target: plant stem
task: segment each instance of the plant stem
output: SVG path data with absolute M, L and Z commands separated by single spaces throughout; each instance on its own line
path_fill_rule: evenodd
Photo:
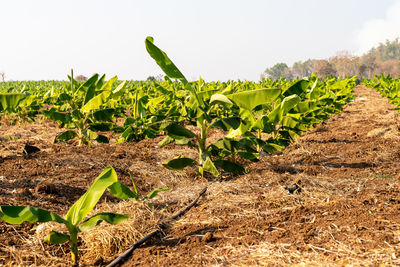
M 71 229 L 69 229 L 70 237 L 70 242 L 71 254 L 71 258 L 73 266 L 78 266 L 79 264 L 78 245 L 77 239 L 78 233 L 78 229 L 75 227 Z

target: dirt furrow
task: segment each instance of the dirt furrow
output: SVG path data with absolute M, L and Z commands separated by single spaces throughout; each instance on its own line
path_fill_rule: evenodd
M 308 265 L 367 264 L 381 263 L 400 264 L 400 203 L 399 186 L 400 170 L 399 115 L 392 105 L 373 90 L 360 86 L 355 89 L 356 100 L 345 107 L 343 111 L 304 135 L 301 139 L 279 155 L 269 156 L 250 166 L 250 173 L 235 180 L 211 182 L 208 198 L 187 216 L 176 224 L 162 241 L 154 241 L 151 245 L 137 250 L 128 265 L 213 265 L 218 266 L 233 265 L 240 266 L 274 264 L 279 265 L 304 263 Z M 296 184 L 301 188 L 301 192 L 290 193 L 286 188 Z

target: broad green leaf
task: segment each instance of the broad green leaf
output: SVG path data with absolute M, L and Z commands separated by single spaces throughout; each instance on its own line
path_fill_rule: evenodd
M 111 185 L 108 188 L 109 191 L 112 195 L 121 199 L 129 199 L 134 198 L 132 199 L 138 200 L 139 198 L 138 194 L 131 191 L 128 187 L 123 184 L 119 182 L 116 182 Z
M 100 78 L 100 79 L 95 82 L 95 86 L 97 90 L 100 90 L 102 87 L 105 81 L 106 76 L 104 73 Z
M 76 109 L 72 111 L 71 114 L 72 119 L 76 120 L 80 120 L 84 118 L 84 115 L 77 109 Z
M 237 129 L 240 125 L 242 121 L 240 118 L 236 117 L 231 117 L 229 118 L 223 118 L 216 121 L 211 125 L 211 127 L 216 128 L 223 129 L 221 130 L 227 131 L 233 129 Z
M 145 40 L 146 49 L 147 51 L 150 55 L 156 62 L 164 72 L 166 75 L 173 79 L 178 79 L 182 81 L 183 83 L 187 83 L 187 81 L 183 74 L 180 71 L 175 65 L 169 58 L 165 52 L 164 52 L 156 46 L 154 44 L 154 39 L 151 37 L 147 37 Z
M 85 103 L 91 99 L 94 95 L 90 95 L 95 93 L 95 85 L 97 81 L 99 76 L 98 74 L 95 74 L 86 81 L 79 86 L 76 90 L 76 91 L 80 91 L 85 94 L 85 99 L 84 103 Z M 87 94 L 90 89 L 91 93 Z
M 66 142 L 73 139 L 77 136 L 76 132 L 71 130 L 68 130 L 56 136 L 54 142 Z
M 310 100 L 317 100 L 319 98 L 320 94 L 320 88 L 317 86 L 318 82 L 318 78 L 317 78 L 314 83 L 310 91 Z
M 134 132 L 132 127 L 130 126 L 128 126 L 121 135 L 122 136 L 118 139 L 118 143 L 120 143 L 126 141 L 133 132 Z
M 96 90 L 95 86 L 92 86 L 88 87 L 86 92 L 85 97 L 83 104 L 86 104 L 87 103 L 95 96 Z M 83 88 L 85 88 L 84 86 Z
M 157 144 L 158 147 L 162 147 L 167 145 L 173 142 L 174 142 L 175 139 L 169 136 L 166 136 L 164 139 Z
M 104 109 L 98 110 L 94 112 L 93 111 L 93 116 L 96 121 L 105 121 L 112 122 L 113 116 L 115 112 L 115 110 L 110 108 L 108 109 Z
M 240 107 L 248 110 L 252 110 L 257 106 L 263 104 L 272 103 L 281 94 L 281 90 L 272 88 L 270 89 L 258 89 L 249 91 L 245 91 L 227 95 L 227 97 L 233 101 Z
M 95 140 L 100 143 L 109 143 L 109 141 L 108 137 L 107 137 L 103 135 L 98 134 L 97 138 Z
M 179 137 L 183 137 L 192 138 L 196 136 L 193 132 L 187 129 L 179 124 L 175 123 L 169 124 L 166 128 L 168 135 L 178 136 Z
M 60 124 L 67 124 L 71 122 L 71 118 L 70 114 L 56 111 L 53 108 L 48 111 L 44 111 L 44 115 L 48 118 Z
M 86 113 L 100 108 L 103 104 L 107 103 L 108 100 L 111 94 L 111 92 L 109 91 L 105 91 L 97 95 L 92 98 L 81 108 L 81 112 Z
M 174 79 L 179 79 L 183 83 L 186 90 L 189 90 L 196 99 L 199 105 L 204 105 L 202 98 L 198 96 L 196 91 L 187 80 L 185 77 L 170 59 L 165 52 L 164 52 L 156 46 L 154 45 L 154 41 L 153 37 L 147 37 L 145 40 L 146 49 L 151 57 L 152 57 L 168 77 Z
M 175 139 L 175 143 L 178 145 L 186 145 L 191 146 L 195 146 L 197 145 L 193 142 L 194 141 L 188 138 L 184 137 L 183 138 Z
M 126 88 L 127 81 L 122 82 L 120 85 L 119 84 L 117 88 L 113 90 L 112 94 L 112 98 L 115 100 L 119 100 L 121 97 L 125 92 L 125 88 Z
M 94 131 L 109 131 L 113 129 L 114 128 L 114 124 L 110 122 L 99 122 L 95 123 L 90 123 L 88 128 Z
M 305 93 L 306 93 L 309 82 L 309 81 L 303 79 L 298 81 L 286 90 L 283 94 L 286 97 L 296 94 L 297 95 L 302 95 Z
M 118 224 L 124 221 L 130 217 L 127 215 L 120 214 L 114 213 L 99 213 L 89 218 L 83 222 L 79 225 L 79 229 L 81 232 L 85 232 L 90 230 L 104 221 L 108 223 L 113 225 Z
M 96 132 L 89 129 L 85 129 L 84 132 L 85 137 L 89 138 L 87 139 L 95 140 L 97 139 L 99 135 Z
M 186 167 L 188 166 L 192 166 L 196 164 L 195 160 L 194 160 L 191 158 L 183 156 L 181 156 L 164 163 L 163 162 L 163 166 L 171 170 L 182 170 Z
M 224 171 L 229 172 L 235 174 L 244 174 L 246 173 L 246 169 L 242 166 L 239 164 L 226 160 L 217 160 L 215 161 L 214 162 L 215 166 L 222 168 Z
M 25 99 L 25 94 L 21 93 L 1 93 L 0 96 L 0 110 L 5 110 L 10 111 L 15 110 L 16 106 L 17 108 L 19 103 L 24 97 Z
M 65 93 L 61 93 L 58 98 L 58 101 L 63 102 L 69 101 L 72 100 L 72 96 L 69 94 Z
M 105 83 L 103 85 L 100 89 L 100 91 L 110 91 L 112 88 L 112 84 L 113 86 L 114 82 L 118 80 L 118 78 L 119 77 L 115 76 L 109 80 Z
M 241 135 L 242 135 L 249 131 L 250 125 L 251 124 L 247 123 L 247 124 L 242 121 L 237 129 L 231 129 L 226 137 L 230 138 L 234 138 Z
M 285 115 L 300 102 L 301 98 L 299 96 L 295 95 L 290 95 L 292 96 L 285 97 L 281 103 L 280 105 L 279 105 L 271 112 L 268 115 L 269 120 L 276 123 L 280 122 Z
M 266 142 L 262 147 L 265 152 L 269 153 L 273 153 L 277 151 L 282 151 L 285 147 L 284 143 L 283 145 L 276 144 L 271 142 Z
M 210 105 L 220 104 L 224 104 L 233 105 L 233 102 L 226 96 L 222 94 L 213 94 L 210 99 Z
M 107 166 L 102 172 L 94 181 L 90 187 L 73 205 L 69 210 L 65 218 L 65 219 L 69 221 L 76 226 L 82 219 L 86 217 L 88 213 L 92 210 L 103 194 L 106 189 L 113 184 L 118 181 L 117 175 L 114 169 L 110 166 Z
M 281 103 L 282 111 L 283 109 L 283 114 L 285 114 L 293 108 L 300 102 L 301 98 L 297 95 L 291 95 L 291 96 L 284 98 L 284 99 Z
M 211 157 L 207 157 L 202 167 L 203 171 L 206 171 L 210 173 L 215 177 L 219 176 L 220 174 L 219 172 L 210 158 Z
M 62 233 L 60 233 L 56 231 L 51 231 L 50 234 L 46 236 L 44 240 L 45 242 L 49 242 L 53 244 L 61 244 L 66 242 L 70 240 L 70 235 Z
M 170 190 L 170 188 L 161 188 L 154 190 L 145 196 L 142 200 L 151 199 L 157 196 L 159 192 L 166 191 Z
M 249 160 L 253 162 L 255 162 L 259 161 L 260 154 L 259 153 L 255 153 L 239 151 L 238 154 L 241 157 L 245 159 Z
M 52 221 L 60 223 L 68 224 L 68 222 L 61 217 L 54 213 L 38 208 L 27 206 L 0 206 L 0 219 L 8 223 L 13 224 L 20 224 L 26 221 L 31 223 L 38 222 L 47 222 Z

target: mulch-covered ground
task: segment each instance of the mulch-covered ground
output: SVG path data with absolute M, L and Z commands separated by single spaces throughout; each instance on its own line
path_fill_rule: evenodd
M 294 144 L 281 153 L 264 156 L 258 163 L 248 163 L 249 174 L 205 180 L 199 177 L 193 167 L 179 172 L 166 170 L 160 163 L 179 154 L 196 155 L 194 151 L 180 146 L 155 147 L 160 138 L 132 143 L 97 145 L 90 147 L 79 147 L 69 144 L 53 144 L 54 135 L 63 130 L 49 122 L 11 126 L 4 122 L 0 127 L 0 205 L 29 205 L 44 208 L 63 215 L 107 165 L 113 166 L 122 182 L 130 185 L 130 171 L 140 191 L 144 194 L 156 188 L 171 187 L 171 191 L 163 192 L 151 202 L 154 208 L 140 202 L 122 202 L 106 194 L 99 203 L 98 211 L 111 211 L 130 214 L 131 220 L 118 226 L 104 225 L 81 236 L 81 262 L 87 266 L 107 264 L 136 241 L 153 230 L 157 222 L 189 203 L 203 187 L 208 186 L 207 193 L 194 208 L 173 224 L 163 235 L 151 240 L 135 251 L 126 266 L 141 265 L 215 266 L 281 265 L 305 264 L 318 266 L 322 265 L 355 264 L 367 265 L 384 263 L 400 265 L 400 116 L 393 106 L 376 92 L 359 85 L 355 90 L 356 100 L 345 107 L 344 111 L 308 132 Z M 43 228 L 36 224 L 10 225 L 0 222 L 0 265 L 65 265 L 69 263 L 68 245 L 50 245 L 41 241 Z M 26 144 L 36 146 L 41 151 L 26 155 L 22 152 Z

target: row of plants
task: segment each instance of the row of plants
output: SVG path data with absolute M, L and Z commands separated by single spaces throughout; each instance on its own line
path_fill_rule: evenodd
M 49 222 L 56 222 L 64 225 L 69 233 L 64 233 L 52 231 L 45 237 L 45 241 L 54 244 L 60 244 L 68 242 L 70 246 L 72 264 L 77 266 L 79 262 L 78 239 L 78 233 L 85 232 L 91 230 L 101 223 L 104 222 L 111 224 L 119 224 L 129 218 L 127 215 L 109 212 L 101 212 L 86 218 L 93 209 L 106 190 L 115 197 L 125 200 L 141 201 L 156 197 L 159 192 L 169 190 L 169 188 L 162 188 L 154 190 L 144 197 L 140 197 L 135 184 L 132 179 L 133 187 L 133 191 L 119 181 L 115 171 L 111 166 L 107 166 L 93 182 L 86 192 L 72 205 L 64 217 L 50 211 L 30 206 L 0 206 L 0 219 L 10 224 L 21 224 L 25 222 L 33 223 L 38 222 L 42 223 Z
M 165 168 L 179 170 L 195 165 L 200 175 L 208 173 L 214 176 L 220 175 L 221 171 L 237 174 L 243 174 L 248 170 L 238 162 L 243 160 L 258 161 L 262 152 L 271 153 L 282 150 L 301 134 L 328 118 L 332 114 L 340 112 L 343 106 L 354 98 L 352 93 L 356 78 L 341 79 L 329 78 L 322 80 L 314 76 L 296 81 L 281 80 L 275 81 L 266 79 L 257 83 L 245 81 L 216 82 L 206 83 L 202 79 L 190 83 L 163 50 L 158 48 L 150 36 L 144 41 L 149 54 L 166 74 L 164 82 L 120 82 L 115 76 L 106 82 L 105 76 L 94 75 L 84 82 L 80 82 L 75 79 L 72 71 L 67 82 L 2 83 L 0 89 L 0 114 L 16 120 L 23 119 L 29 121 L 39 120 L 46 118 L 56 122 L 65 130 L 56 136 L 55 142 L 64 142 L 77 139 L 77 145 L 90 145 L 96 142 L 109 142 L 105 132 L 113 132 L 119 134 L 118 143 L 165 135 L 164 139 L 159 143 L 160 148 L 173 143 L 196 149 L 199 157 L 193 158 L 181 155 L 164 163 Z M 157 189 L 143 198 L 139 197 L 135 184 L 133 191 L 118 181 L 116 173 L 111 167 L 107 167 L 94 181 L 90 188 L 73 205 L 64 217 L 43 209 L 27 206 L 0 206 L 0 219 L 11 224 L 15 224 L 54 221 L 65 225 L 68 233 L 51 232 L 45 240 L 55 244 L 69 242 L 73 264 L 78 264 L 78 234 L 92 229 L 103 221 L 112 224 L 120 223 L 128 218 L 126 215 L 113 213 L 99 213 L 86 219 L 106 189 L 117 198 L 124 199 L 142 200 L 155 197 L 158 192 L 166 189 Z M 214 142 L 210 141 L 211 129 L 219 130 L 224 136 Z
M 391 75 L 383 75 L 383 74 L 379 76 L 376 76 L 372 79 L 365 79 L 363 80 L 363 84 L 380 92 L 382 96 L 388 98 L 389 102 L 393 104 L 400 108 L 400 77 L 395 78 L 390 76 Z
M 207 83 L 201 79 L 190 83 L 166 54 L 154 44 L 152 38 L 148 37 L 145 41 L 147 51 L 166 74 L 164 82 L 119 82 L 116 76 L 106 81 L 105 76 L 94 75 L 84 82 L 79 82 L 74 79 L 73 71 L 68 77 L 69 82 L 49 82 L 48 86 L 40 87 L 45 83 L 39 82 L 27 83 L 21 87 L 12 87 L 19 82 L 12 82 L 9 87 L 2 85 L 5 92 L 0 94 L 0 112 L 16 120 L 23 119 L 30 121 L 47 118 L 56 122 L 66 130 L 55 136 L 55 142 L 67 142 L 75 139 L 78 145 L 90 145 L 94 142 L 108 143 L 107 131 L 119 134 L 118 142 L 135 141 L 167 134 L 166 138 L 158 145 L 163 146 L 174 143 L 195 148 L 198 152 L 198 159 L 193 159 L 182 155 L 167 162 L 164 166 L 171 169 L 182 169 L 196 164 L 201 175 L 207 172 L 215 176 L 219 175 L 221 170 L 238 174 L 246 173 L 246 169 L 237 162 L 238 158 L 254 161 L 258 160 L 262 151 L 269 153 L 283 149 L 303 132 L 312 128 L 334 113 L 338 113 L 345 104 L 353 99 L 352 90 L 355 85 L 355 77 L 344 79 L 329 78 L 322 80 L 314 76 L 305 79 L 290 81 L 283 79 L 276 81 L 265 79 L 257 83 L 246 81 L 215 82 Z M 224 131 L 224 137 L 213 143 L 208 142 L 210 130 L 214 128 Z
M 169 78 L 178 80 L 190 95 L 184 99 L 182 113 L 186 115 L 181 118 L 183 123 L 173 121 L 163 128 L 167 133 L 167 137 L 158 145 L 163 146 L 173 142 L 180 145 L 185 145 L 196 148 L 198 153 L 198 160 L 183 155 L 169 161 L 163 165 L 171 169 L 182 169 L 187 166 L 198 165 L 198 172 L 202 175 L 207 172 L 215 176 L 220 174 L 219 169 L 236 174 L 242 174 L 247 171 L 243 166 L 237 163 L 237 156 L 254 162 L 259 159 L 261 151 L 272 152 L 283 149 L 300 135 L 302 131 L 308 130 L 329 117 L 333 113 L 338 113 L 345 104 L 354 98 L 352 92 L 355 83 L 356 77 L 342 80 L 330 79 L 321 81 L 315 76 L 305 79 L 295 81 L 291 83 L 281 80 L 273 83 L 281 87 L 256 88 L 252 87 L 247 83 L 240 87 L 230 86 L 221 91 L 214 88 L 202 90 L 201 84 L 190 83 L 167 55 L 154 44 L 152 36 L 145 39 L 147 51 Z M 219 128 L 225 133 L 224 137 L 213 143 L 207 142 L 211 128 Z M 194 126 L 198 131 L 192 131 L 187 125 Z M 265 80 L 260 85 L 265 85 Z

